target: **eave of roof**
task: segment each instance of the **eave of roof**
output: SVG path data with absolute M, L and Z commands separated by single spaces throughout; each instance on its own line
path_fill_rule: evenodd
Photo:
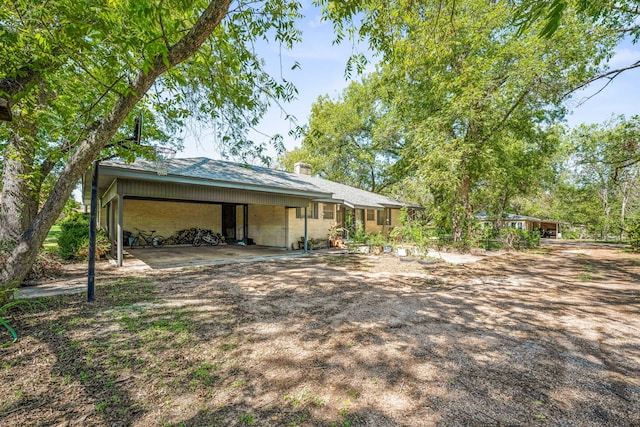
M 167 182 L 185 184 L 209 186 L 242 190 L 282 194 L 312 198 L 331 198 L 331 193 L 325 192 L 318 188 L 307 186 L 303 188 L 288 187 L 281 185 L 273 185 L 218 179 L 211 177 L 203 177 L 184 175 L 180 175 L 169 173 L 166 175 L 158 175 L 155 169 L 137 166 L 131 167 L 132 164 L 123 166 L 114 162 L 104 162 L 99 169 L 102 176 L 110 176 L 122 178 L 139 179 L 160 182 Z
M 313 198 L 324 197 L 332 197 L 330 193 L 320 191 L 288 189 L 280 187 L 223 181 L 211 179 L 177 176 L 169 175 L 161 176 L 156 173 L 145 171 L 140 171 L 120 170 L 110 166 L 100 167 L 100 172 L 103 176 L 107 175 L 120 178 L 143 179 L 148 181 L 167 182 L 183 184 L 200 185 L 224 188 L 229 188 L 237 190 L 258 191 L 269 193 L 285 194 L 293 196 L 300 196 Z
M 167 161 L 167 175 L 158 175 L 155 163 L 141 159 L 129 164 L 118 161 L 106 161 L 101 163 L 101 175 L 134 179 L 200 185 L 283 194 L 311 198 L 316 201 L 342 204 L 351 208 L 370 209 L 399 208 L 404 206 L 420 209 L 421 207 L 393 199 L 374 193 L 314 176 L 297 174 L 256 166 L 246 166 L 235 163 L 215 160 L 199 157 L 200 158 L 174 159 Z

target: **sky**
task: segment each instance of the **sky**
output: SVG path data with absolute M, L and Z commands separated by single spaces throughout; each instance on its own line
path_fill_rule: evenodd
M 267 63 L 268 70 L 276 76 L 281 74 L 295 85 L 299 92 L 297 100 L 284 105 L 285 112 L 276 107 L 271 108 L 257 127 L 257 131 L 249 135 L 251 139 L 259 143 L 268 141 L 267 135 L 282 134 L 287 151 L 299 146 L 301 141 L 287 135 L 291 124 L 284 118 L 287 113 L 295 116 L 299 124 L 305 124 L 310 114 L 312 105 L 320 96 L 327 95 L 336 98 L 349 83 L 345 76 L 345 68 L 348 58 L 356 51 L 367 48 L 362 46 L 353 46 L 348 40 L 338 45 L 334 44 L 332 24 L 327 22 L 321 22 L 319 11 L 305 1 L 304 11 L 305 17 L 300 24 L 303 41 L 295 46 L 291 51 L 280 50 L 276 44 L 263 45 L 261 50 Z M 568 126 L 573 127 L 583 123 L 603 123 L 615 115 L 623 114 L 628 116 L 640 114 L 640 69 L 626 71 L 606 85 L 606 80 L 597 81 L 574 95 L 568 104 L 571 112 L 566 118 Z M 185 131 L 183 136 L 185 148 L 177 153 L 176 157 L 197 157 L 202 156 L 217 159 L 221 158 L 210 130 L 203 126 Z M 628 65 L 640 59 L 640 44 L 634 45 L 629 42 L 624 42 L 618 48 L 610 63 L 612 69 Z M 289 69 L 297 61 L 301 65 L 300 69 L 294 70 Z M 360 79 L 357 74 L 353 73 L 353 79 Z M 269 152 L 273 157 L 277 153 L 273 150 Z M 369 71 L 374 70 L 371 64 Z

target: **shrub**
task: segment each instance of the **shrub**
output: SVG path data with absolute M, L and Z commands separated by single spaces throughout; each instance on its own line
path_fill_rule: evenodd
M 108 235 L 102 230 L 98 230 L 96 236 L 96 251 L 95 255 L 96 259 L 106 256 L 109 252 L 111 245 Z M 89 246 L 89 240 L 88 235 L 83 241 L 77 255 L 79 258 L 86 259 L 88 258 Z
M 640 249 L 640 220 L 636 220 L 627 226 L 627 232 L 629 239 L 630 244 L 634 252 L 638 252 Z
M 567 230 L 562 232 L 562 238 L 564 239 L 571 240 L 575 240 L 579 239 L 581 234 L 580 231 L 571 230 Z
M 499 238 L 506 247 L 511 249 L 532 248 L 539 246 L 540 242 L 540 233 L 535 230 L 531 231 L 514 229 L 512 228 L 504 228 L 499 231 Z
M 59 257 L 66 259 L 86 259 L 88 255 L 90 218 L 88 214 L 75 212 L 63 220 L 60 224 L 60 234 L 57 239 L 59 248 Z M 101 257 L 107 254 L 110 248 L 110 242 L 108 236 L 104 231 L 98 230 L 96 237 L 96 258 Z
M 388 243 L 388 239 L 382 234 L 381 233 L 377 233 L 375 234 L 367 234 L 365 237 L 365 242 L 371 247 L 377 247 L 386 245 Z
M 59 254 L 61 258 L 67 259 L 78 258 L 80 249 L 83 247 L 88 240 L 89 234 L 89 223 L 90 221 L 89 214 L 74 212 L 66 218 L 60 223 L 60 234 L 58 238 Z
M 518 232 L 520 243 L 526 248 L 533 248 L 539 246 L 541 237 L 540 234 L 537 230 L 530 231 L 524 230 L 517 230 Z

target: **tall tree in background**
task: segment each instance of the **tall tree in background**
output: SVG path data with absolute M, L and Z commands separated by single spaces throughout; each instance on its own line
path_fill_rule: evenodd
M 640 0 L 523 0 L 517 7 L 516 21 L 521 31 L 525 31 L 533 26 L 542 22 L 542 26 L 538 27 L 540 36 L 548 38 L 553 38 L 558 30 L 572 23 L 571 19 L 566 20 L 564 15 L 568 12 L 577 11 L 578 16 L 583 19 L 607 28 L 621 38 L 627 38 L 636 44 L 640 38 Z M 621 67 L 600 73 L 583 82 L 576 89 L 587 85 L 599 79 L 614 79 L 623 72 L 640 67 L 640 58 Z
M 605 239 L 614 234 L 621 238 L 630 221 L 640 221 L 640 117 L 636 116 L 629 118 L 619 116 L 601 124 L 581 125 L 572 130 L 567 130 L 561 136 L 561 149 L 554 161 L 555 178 L 545 182 L 536 193 L 520 198 L 516 201 L 525 211 L 534 216 L 550 216 L 571 224 L 584 226 L 583 230 L 591 237 Z
M 288 152 L 280 161 L 288 171 L 293 169 L 294 162 L 301 161 L 309 163 L 315 173 L 327 179 L 343 183 L 372 192 L 382 192 L 401 178 L 396 172 L 400 160 L 399 156 L 402 146 L 402 134 L 389 122 L 388 107 L 385 100 L 380 97 L 378 91 L 379 85 L 374 74 L 364 78 L 361 82 L 352 82 L 342 93 L 338 99 L 333 100 L 326 96 L 320 97 L 313 105 L 305 135 L 300 148 Z
M 575 129 L 569 136 L 574 153 L 570 160 L 573 172 L 572 181 L 578 189 L 590 192 L 599 203 L 598 208 L 588 222 L 592 230 L 605 239 L 613 232 L 621 236 L 626 227 L 627 217 L 640 215 L 640 117 L 635 116 L 629 119 L 619 117 L 600 125 L 583 125 Z
M 238 135 L 227 144 L 240 149 L 248 143 L 244 138 L 247 128 L 255 124 L 266 108 L 269 99 L 290 99 L 295 90 L 287 83 L 275 81 L 263 69 L 264 64 L 251 49 L 252 41 L 269 38 L 288 47 L 300 37 L 295 25 L 300 5 L 296 1 L 282 0 L 247 1 L 241 0 L 185 0 L 177 2 L 161 2 L 145 0 L 107 2 L 100 0 L 53 0 L 45 2 L 27 0 L 18 2 L 4 0 L 0 9 L 0 56 L 3 60 L 0 72 L 0 97 L 10 100 L 14 120 L 0 127 L 0 154 L 2 158 L 2 187 L 0 211 L 0 248 L 3 261 L 0 267 L 0 290 L 18 284 L 30 268 L 51 226 L 58 217 L 80 177 L 107 146 L 129 136 L 136 107 L 158 116 L 157 124 L 163 122 L 169 130 L 191 116 L 216 122 L 225 138 Z M 49 193 L 40 200 L 42 184 L 56 173 Z M 118 153 L 125 156 L 127 146 Z
M 362 12 L 361 34 L 368 37 L 373 47 L 384 54 L 381 67 L 383 86 L 388 89 L 391 112 L 399 123 L 404 123 L 405 145 L 400 156 L 410 160 L 414 179 L 419 179 L 433 196 L 434 205 L 439 211 L 440 225 L 449 228 L 455 241 L 464 239 L 473 212 L 474 196 L 482 188 L 493 188 L 492 193 L 509 198 L 511 193 L 533 188 L 540 179 L 539 174 L 554 151 L 553 140 L 549 138 L 547 127 L 564 114 L 563 101 L 567 91 L 599 72 L 597 66 L 611 49 L 616 39 L 598 31 L 598 27 L 582 23 L 569 13 L 565 14 L 566 25 L 557 31 L 552 39 L 539 38 L 536 26 L 521 32 L 516 24 L 516 10 L 505 2 L 466 1 L 436 1 L 416 2 L 408 0 L 391 3 L 370 1 Z M 341 13 L 347 14 L 354 3 L 350 3 L 330 10 L 338 19 Z

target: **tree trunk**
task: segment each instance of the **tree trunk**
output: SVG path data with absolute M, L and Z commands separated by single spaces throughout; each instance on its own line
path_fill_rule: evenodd
M 471 180 L 468 174 L 465 174 L 462 178 L 454 207 L 453 218 L 453 242 L 460 242 L 464 240 L 465 236 L 464 232 L 465 222 L 469 225 L 471 211 L 471 207 L 469 202 L 469 198 L 471 186 Z
M 0 192 L 0 242 L 4 243 L 0 248 L 10 246 L 17 241 L 30 225 L 37 213 L 38 207 L 38 196 L 40 185 L 34 182 L 38 179 L 33 176 L 33 166 L 35 151 L 34 145 L 12 132 L 9 139 L 4 158 L 2 188 Z
M 159 75 L 188 58 L 199 49 L 202 44 L 219 24 L 227 13 L 231 0 L 212 0 L 197 22 L 183 38 L 170 48 L 167 55 L 160 55 L 155 59 L 153 67 L 146 72 L 140 71 L 129 87 L 129 91 L 119 97 L 109 114 L 105 116 L 87 137 L 79 143 L 78 147 L 68 159 L 57 181 L 42 208 L 25 229 L 16 230 L 18 222 L 14 220 L 3 234 L 15 236 L 15 245 L 0 268 L 0 296 L 3 290 L 18 286 L 27 274 L 36 259 L 39 250 L 51 227 L 62 211 L 76 184 L 91 163 L 111 140 L 126 118 L 155 81 Z M 4 169 L 3 188 L 8 184 L 7 191 L 14 189 L 17 193 L 14 200 L 25 200 L 28 187 L 12 184 L 7 177 L 8 170 Z M 21 211 L 28 208 L 20 205 L 16 210 Z

